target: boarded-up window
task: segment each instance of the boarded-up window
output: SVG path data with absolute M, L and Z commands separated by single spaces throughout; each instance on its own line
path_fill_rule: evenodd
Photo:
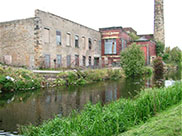
M 56 64 L 57 62 L 57 67 L 61 67 L 62 63 L 62 55 L 57 55 L 57 59 Z
M 71 65 L 71 55 L 67 55 L 67 67 L 70 67 Z
M 75 66 L 79 66 L 79 55 L 75 55 Z
M 71 46 L 71 35 L 72 34 L 68 33 L 67 32 L 66 43 L 67 46 Z
M 104 50 L 105 52 L 103 53 L 108 54 L 116 54 L 116 39 L 106 39 L 104 45 Z
M 78 48 L 79 46 L 79 36 L 77 35 L 75 35 L 75 47 Z
M 89 56 L 89 66 L 91 66 L 91 56 Z
M 44 28 L 44 41 L 45 43 L 49 43 L 50 41 L 50 32 L 49 28 Z
M 46 68 L 50 68 L 50 56 L 51 55 L 47 54 L 45 56 L 45 66 Z
M 57 45 L 61 45 L 61 32 L 60 31 L 56 31 L 56 43 Z
M 86 66 L 86 58 L 87 57 L 83 56 L 83 61 L 82 59 L 83 63 L 83 66 Z
M 90 37 L 88 40 L 88 45 L 90 47 L 88 47 L 90 51 L 92 48 L 92 41 Z

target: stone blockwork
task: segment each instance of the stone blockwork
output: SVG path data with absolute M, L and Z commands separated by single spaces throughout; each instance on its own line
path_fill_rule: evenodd
M 165 43 L 165 37 L 164 22 L 164 13 L 163 4 L 163 0 L 155 0 L 155 4 L 154 17 L 154 39 L 155 41 L 159 41 L 163 43 Z
M 29 68 L 38 68 L 43 67 L 43 68 L 71 67 L 84 66 L 84 67 L 96 65 L 99 66 L 101 62 L 101 34 L 100 32 L 69 20 L 47 12 L 36 10 L 35 13 L 35 17 L 27 19 L 18 20 L 7 22 L 0 23 L 0 62 L 10 65 L 21 66 L 25 66 Z
M 101 49 L 100 45 L 101 41 L 101 36 L 100 32 L 79 24 L 51 13 L 46 12 L 38 10 L 36 10 L 35 13 L 35 17 L 40 19 L 40 21 L 38 21 L 40 25 L 38 26 L 39 32 L 37 33 L 37 37 L 39 37 L 39 41 L 36 42 L 40 45 L 38 45 L 36 51 L 37 57 L 35 58 L 40 57 L 36 60 L 41 60 L 40 58 L 44 58 L 45 55 L 49 56 L 50 62 L 44 62 L 42 63 L 47 63 L 44 65 L 49 65 L 50 63 L 50 67 L 55 67 L 55 63 L 54 60 L 58 61 L 56 56 L 60 55 L 61 57 L 61 64 L 59 64 L 63 67 L 67 67 L 68 66 L 67 57 L 70 56 L 71 60 L 71 67 L 74 67 L 77 60 L 79 66 L 83 66 L 83 55 L 85 58 L 85 66 L 89 66 L 89 57 L 91 57 L 91 65 L 94 65 L 94 60 L 96 57 L 99 61 L 101 58 Z M 56 33 L 60 31 L 60 44 L 57 44 Z M 75 37 L 78 37 L 78 46 L 75 45 Z M 89 38 L 91 43 L 91 49 L 89 49 Z M 38 66 L 41 62 L 37 62 Z M 49 60 L 42 60 L 44 61 L 49 61 Z M 77 59 L 76 61 L 76 56 L 78 57 Z
M 11 65 L 22 66 L 26 66 L 31 68 L 34 67 L 34 19 L 36 18 L 30 18 L 28 19 L 18 20 L 7 22 L 0 23 L 0 62 Z

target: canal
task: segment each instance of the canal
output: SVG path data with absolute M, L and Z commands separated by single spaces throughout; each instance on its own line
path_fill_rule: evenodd
M 83 86 L 79 87 L 63 88 L 48 88 L 40 90 L 17 93 L 18 94 L 9 93 L 11 94 L 0 94 L 0 130 L 7 131 L 11 132 L 16 131 L 19 125 L 25 125 L 32 124 L 37 125 L 41 124 L 45 120 L 52 119 L 55 115 L 62 116 L 66 116 L 70 114 L 74 110 L 80 111 L 86 103 L 90 102 L 94 104 L 100 102 L 104 105 L 112 101 L 114 101 L 120 98 L 125 98 L 134 97 L 140 90 L 144 88 L 148 88 L 153 86 L 155 80 L 152 78 L 143 79 L 139 79 L 121 79 L 117 81 L 110 81 L 100 82 L 93 84 Z M 166 77 L 168 79 L 178 80 L 181 78 L 178 73 L 172 72 L 174 73 L 167 74 Z

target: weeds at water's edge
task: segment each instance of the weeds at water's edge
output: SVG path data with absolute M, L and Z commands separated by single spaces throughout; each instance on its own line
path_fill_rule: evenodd
M 149 118 L 153 116 L 157 113 L 164 110 L 170 106 L 179 103 L 182 99 L 182 82 L 180 82 L 169 88 L 161 88 L 147 89 L 141 92 L 136 99 L 132 100 L 120 99 L 107 105 L 103 107 L 99 104 L 94 105 L 90 104 L 86 105 L 83 111 L 79 114 L 74 114 L 68 117 L 55 117 L 55 119 L 45 122 L 41 125 L 37 127 L 35 126 L 21 127 L 20 130 L 24 135 L 33 136 L 64 135 L 87 136 L 99 136 L 103 135 L 105 136 L 116 135 L 123 132 L 127 131 L 131 127 L 138 124 L 141 124 L 141 122 L 146 122 Z

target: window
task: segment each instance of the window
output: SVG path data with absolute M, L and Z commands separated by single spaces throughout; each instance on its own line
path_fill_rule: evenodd
M 99 66 L 99 57 L 94 57 L 94 66 Z
M 89 56 L 89 66 L 91 66 L 91 56 Z
M 67 55 L 67 67 L 70 67 L 71 65 L 71 55 Z
M 122 51 L 124 48 L 124 40 L 122 38 Z
M 71 46 L 71 34 L 69 33 L 67 33 L 66 40 L 66 44 L 67 46 Z
M 116 54 L 116 39 L 106 39 L 104 45 L 104 54 Z
M 92 41 L 90 37 L 88 40 L 89 51 L 90 49 L 91 51 L 92 45 Z
M 57 66 L 58 68 L 61 67 L 62 63 L 62 55 L 57 55 L 57 60 L 56 58 L 57 62 L 56 60 Z
M 83 56 L 83 61 L 82 59 L 83 63 L 83 66 L 86 66 L 86 58 L 87 57 Z
M 125 48 L 127 48 L 127 40 L 125 40 Z
M 75 47 L 78 48 L 79 48 L 79 36 L 77 35 L 75 35 Z
M 56 45 L 61 45 L 61 32 L 60 31 L 56 31 Z
M 79 55 L 75 55 L 75 66 L 79 66 Z
M 86 40 L 84 39 L 86 39 L 83 35 L 82 40 L 83 49 L 85 49 L 86 45 Z
M 47 54 L 45 56 L 45 68 L 50 68 L 50 56 L 51 55 Z
M 49 28 L 44 28 L 44 41 L 45 43 L 49 43 L 50 41 L 50 32 Z

